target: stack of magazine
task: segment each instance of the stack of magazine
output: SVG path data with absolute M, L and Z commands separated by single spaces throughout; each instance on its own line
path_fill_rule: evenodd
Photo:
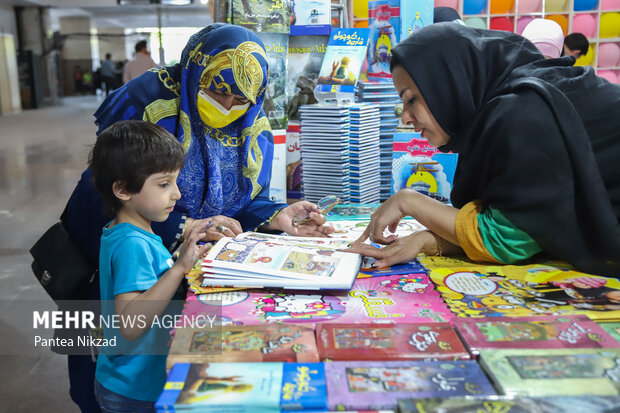
M 350 194 L 349 165 L 349 109 L 343 106 L 333 105 L 305 105 L 300 107 L 301 127 L 300 139 L 303 168 L 302 182 L 305 199 L 311 202 L 315 202 L 327 195 L 337 195 L 343 202 L 348 203 Z
M 375 203 L 379 201 L 380 190 L 379 151 L 379 106 L 375 104 L 358 104 L 350 107 L 350 135 L 349 140 L 350 162 L 350 202 L 355 204 L 364 203 Z
M 307 238 L 297 238 L 293 240 L 289 237 L 248 232 L 239 235 L 235 238 L 221 238 L 201 261 L 204 279 L 201 286 L 259 287 L 274 287 L 294 289 L 351 289 L 361 265 L 361 255 L 339 251 L 340 247 L 344 249 L 350 240 L 320 238 L 315 240 Z
M 380 121 L 379 125 L 380 129 L 380 199 L 385 200 L 390 197 L 391 191 L 393 136 L 395 130 L 398 125 L 398 119 L 395 114 L 394 110 L 396 105 L 401 102 L 391 80 L 383 82 L 358 82 L 357 99 L 358 102 L 370 102 L 378 104 L 380 109 Z

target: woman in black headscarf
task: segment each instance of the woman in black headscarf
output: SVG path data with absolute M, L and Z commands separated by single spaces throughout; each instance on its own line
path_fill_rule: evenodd
M 516 263 L 541 252 L 569 262 L 582 271 L 620 278 L 620 87 L 596 76 L 591 68 L 573 67 L 574 57 L 546 60 L 531 43 L 522 37 L 508 32 L 480 30 L 449 23 L 428 26 L 395 47 L 391 64 L 394 83 L 403 101 L 403 122 L 411 125 L 442 152 L 452 151 L 460 154 L 451 197 L 453 207 L 442 204 L 410 189 L 400 191 L 383 204 L 373 215 L 369 226 L 358 241 L 370 240 L 389 245 L 381 249 L 355 243 L 353 250 L 378 258 L 378 267 L 408 261 L 419 253 L 440 254 L 463 250 L 475 262 Z M 403 216 L 413 216 L 429 229 L 401 239 L 382 236 L 386 227 L 393 228 Z

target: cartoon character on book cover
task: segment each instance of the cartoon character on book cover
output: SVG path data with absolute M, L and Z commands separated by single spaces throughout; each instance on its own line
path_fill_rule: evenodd
M 369 27 L 371 30 L 370 42 L 368 50 L 369 72 L 369 77 L 373 77 L 391 79 L 390 65 L 392 54 L 392 49 L 400 40 L 400 0 L 374 0 L 369 2 Z
M 405 277 L 398 275 L 358 279 L 349 292 L 336 295 L 322 294 L 303 294 L 278 290 L 235 291 L 189 296 L 183 314 L 213 314 L 213 306 L 221 307 L 221 318 L 226 320 L 244 324 L 341 322 L 348 323 L 381 323 L 426 322 L 430 321 L 443 322 L 450 320 L 453 316 L 425 274 L 417 274 L 413 277 Z M 393 285 L 398 285 L 397 289 L 382 284 L 383 280 Z M 408 283 L 416 284 L 416 288 L 407 288 Z M 426 286 L 422 291 L 422 284 Z
M 369 29 L 363 28 L 339 28 L 332 31 L 328 45 L 318 78 L 318 85 L 335 85 L 354 86 L 357 82 L 368 43 Z
M 553 267 L 532 264 L 527 266 L 489 266 L 485 268 L 439 269 L 431 271 L 431 277 L 446 301 L 453 311 L 461 316 L 480 317 L 509 316 L 586 314 L 595 319 L 616 318 L 620 315 L 620 283 L 615 279 L 593 276 L 569 270 L 563 271 Z
M 419 133 L 394 133 L 392 164 L 392 194 L 404 188 L 410 188 L 443 202 L 448 202 L 449 200 L 458 158 L 458 154 L 442 153 L 435 148 L 429 145 L 427 141 L 421 137 Z

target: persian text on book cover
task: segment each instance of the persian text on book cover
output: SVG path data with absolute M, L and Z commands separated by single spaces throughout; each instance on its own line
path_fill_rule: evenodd
M 398 324 L 394 326 L 385 326 L 373 324 L 319 324 L 316 331 L 317 346 L 321 359 L 340 360 L 445 360 L 469 359 L 470 357 L 450 323 L 422 323 L 418 324 Z

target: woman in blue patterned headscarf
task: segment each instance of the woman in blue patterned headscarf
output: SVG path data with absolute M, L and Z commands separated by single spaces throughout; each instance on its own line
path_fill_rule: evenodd
M 129 119 L 139 119 L 158 124 L 176 136 L 186 150 L 185 166 L 180 172 L 178 183 L 182 196 L 170 218 L 164 223 L 153 225 L 154 231 L 160 235 L 166 245 L 170 245 L 180 238 L 186 222 L 193 224 L 194 220 L 211 219 L 214 225 L 208 230 L 207 237 L 212 240 L 260 227 L 287 232 L 296 235 L 321 236 L 331 232 L 331 228 L 322 225 L 325 221 L 313 204 L 302 202 L 289 206 L 272 202 L 268 197 L 273 153 L 273 137 L 262 107 L 268 75 L 268 66 L 264 47 L 257 35 L 244 28 L 220 23 L 211 25 L 192 36 L 182 53 L 180 63 L 173 66 L 152 69 L 110 94 L 95 114 L 99 133 L 117 121 Z M 87 170 L 72 197 L 63 218 L 71 235 L 74 231 L 76 240 L 90 250 L 90 255 L 96 263 L 98 251 L 98 237 L 108 218 L 91 211 L 101 211 L 100 202 L 90 187 L 90 171 Z M 312 222 L 298 227 L 292 225 L 292 218 L 311 212 Z
M 213 24 L 192 36 L 182 54 L 180 63 L 173 66 L 152 69 L 110 94 L 95 114 L 99 133 L 116 122 L 129 119 L 143 120 L 158 124 L 176 136 L 186 150 L 185 164 L 179 175 L 178 184 L 182 197 L 167 220 L 162 223 L 153 223 L 152 228 L 168 248 L 173 248 L 185 229 L 195 225 L 205 225 L 208 219 L 214 224 L 207 230 L 206 240 L 215 240 L 258 228 L 284 231 L 294 235 L 323 236 L 334 230 L 324 225 L 325 220 L 313 203 L 301 202 L 289 206 L 272 202 L 268 197 L 273 153 L 273 138 L 268 121 L 262 108 L 268 76 L 268 67 L 264 46 L 256 35 L 244 28 L 223 24 Z M 91 171 L 87 168 L 73 193 L 62 216 L 62 220 L 70 236 L 83 250 L 93 264 L 97 264 L 101 229 L 111 218 L 103 213 L 101 200 L 92 187 Z M 84 367 L 85 360 L 76 360 L 81 356 L 70 356 L 71 394 L 85 412 L 93 402 L 92 385 L 94 378 L 94 364 Z M 77 298 L 98 298 L 97 280 L 93 288 Z M 291 220 L 309 215 L 311 221 L 295 227 Z

